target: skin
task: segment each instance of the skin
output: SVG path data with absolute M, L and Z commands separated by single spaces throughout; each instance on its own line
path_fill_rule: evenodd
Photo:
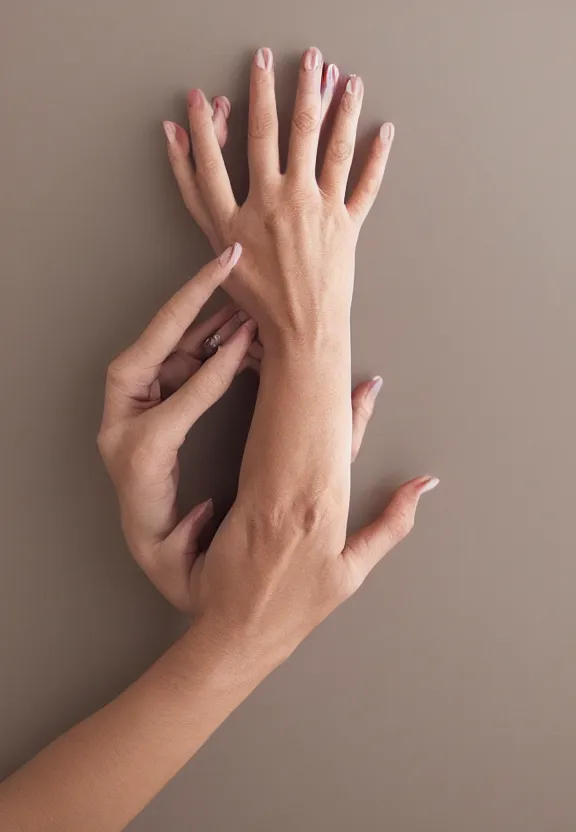
M 315 49 L 303 55 L 286 172 L 280 173 L 271 52 L 259 49 L 252 70 L 250 97 L 250 195 L 243 207 L 235 204 L 220 152 L 210 105 L 198 90 L 190 96 L 190 120 L 197 186 L 216 236 L 229 246 L 220 264 L 213 263 L 194 281 L 186 285 L 135 344 L 112 364 L 99 444 L 118 491 L 126 534 L 134 548 L 151 533 L 167 544 L 160 559 L 166 571 L 186 555 L 185 580 L 193 621 L 187 633 L 131 687 L 103 709 L 68 732 L 7 780 L 0 789 L 0 826 L 11 829 L 104 832 L 123 829 L 257 685 L 284 660 L 318 624 L 359 587 L 376 563 L 411 530 L 419 497 L 438 483 L 434 477 L 420 477 L 402 485 L 376 521 L 347 538 L 352 432 L 349 317 L 356 243 L 360 226 L 379 188 L 390 146 L 389 129 L 376 138 L 358 187 L 346 203 L 344 199 L 362 94 L 361 82 L 352 83 L 340 102 L 318 181 L 315 174 L 323 108 L 321 58 Z M 263 347 L 260 390 L 242 465 L 237 499 L 204 556 L 196 547 L 197 509 L 175 525 L 160 485 L 172 494 L 175 456 L 183 437 L 203 409 L 216 400 L 238 371 L 255 335 L 257 324 Z M 252 317 L 237 328 L 219 352 L 162 399 L 162 379 L 193 318 L 213 290 L 225 280 L 228 293 Z M 150 483 L 139 475 L 147 465 L 162 472 L 162 478 L 151 477 L 153 494 L 145 494 Z M 156 518 L 151 510 L 154 502 L 164 506 Z

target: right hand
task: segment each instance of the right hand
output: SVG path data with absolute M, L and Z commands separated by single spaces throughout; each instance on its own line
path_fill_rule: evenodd
M 359 182 L 347 202 L 345 198 L 363 93 L 362 81 L 351 75 L 338 107 L 320 176 L 316 178 L 318 144 L 324 109 L 322 90 L 322 59 L 318 50 L 310 49 L 303 56 L 291 134 L 287 170 L 281 174 L 278 144 L 278 124 L 271 51 L 263 48 L 255 56 L 251 77 L 248 151 L 250 172 L 250 190 L 246 202 L 238 207 L 227 174 L 213 120 L 213 110 L 200 90 L 193 90 L 187 99 L 193 152 L 197 168 L 194 182 L 207 215 L 204 224 L 220 246 L 237 239 L 245 251 L 242 262 L 229 279 L 227 289 L 237 303 L 258 321 L 262 342 L 274 334 L 273 344 L 282 332 L 315 337 L 329 320 L 332 327 L 347 326 L 353 285 L 355 248 L 359 230 L 379 190 L 393 136 L 393 125 L 384 125 L 373 145 Z M 181 130 L 172 125 L 169 137 L 172 165 L 183 194 L 190 193 L 190 166 L 185 164 Z

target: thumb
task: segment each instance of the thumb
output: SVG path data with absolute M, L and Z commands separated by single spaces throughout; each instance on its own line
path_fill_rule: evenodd
M 390 550 L 407 536 L 414 526 L 415 516 L 420 497 L 437 486 L 439 482 L 437 477 L 423 476 L 412 480 L 402 485 L 395 493 L 387 506 L 377 519 L 349 537 L 343 555 L 355 569 L 363 579 Z
M 193 614 L 190 586 L 190 579 L 192 568 L 200 553 L 199 539 L 202 532 L 213 516 L 213 504 L 211 498 L 193 508 L 159 546 L 156 551 L 154 560 L 146 571 L 147 575 L 158 591 L 178 610 L 189 616 Z

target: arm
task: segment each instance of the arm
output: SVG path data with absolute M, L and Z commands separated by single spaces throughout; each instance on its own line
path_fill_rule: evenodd
M 214 645 L 196 628 L 189 632 L 142 676 L 115 700 L 59 738 L 3 783 L 0 789 L 0 829 L 19 832 L 120 832 L 197 751 L 210 735 L 258 684 L 269 670 L 265 665 L 232 663 L 222 645 Z

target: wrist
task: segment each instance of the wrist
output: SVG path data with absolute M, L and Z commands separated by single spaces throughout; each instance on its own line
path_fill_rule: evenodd
M 264 645 L 253 644 L 245 634 L 234 632 L 222 622 L 212 621 L 207 617 L 196 620 L 178 642 L 181 678 L 184 685 L 194 685 L 199 676 L 214 689 L 223 692 L 243 692 L 246 696 L 256 687 L 288 657 L 277 650 L 268 648 Z
M 272 357 L 285 361 L 291 361 L 305 358 L 307 362 L 323 361 L 330 356 L 342 357 L 350 352 L 350 319 L 349 315 L 331 319 L 322 325 L 314 324 L 307 328 L 300 328 L 285 326 L 259 330 L 260 339 L 263 345 L 266 357 Z

